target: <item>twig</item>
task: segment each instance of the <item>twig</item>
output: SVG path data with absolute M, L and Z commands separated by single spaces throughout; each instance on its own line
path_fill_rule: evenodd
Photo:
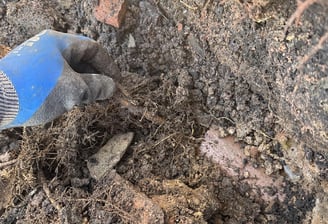
M 219 5 L 222 5 L 228 2 L 230 0 L 221 0 L 219 3 Z
M 154 1 L 158 9 L 159 15 L 160 13 L 163 17 L 164 18 L 168 21 L 169 21 L 168 15 L 161 5 L 160 4 L 160 0 L 156 0 Z
M 323 46 L 324 42 L 328 40 L 328 32 L 326 32 L 320 39 L 317 45 L 314 46 L 310 52 L 301 59 L 298 66 L 296 67 L 299 69 L 301 69 L 305 63 L 313 57 L 317 52 L 323 48 Z
M 164 123 L 165 121 L 165 119 L 159 116 L 155 115 L 154 115 L 150 112 L 149 112 L 145 109 L 141 107 L 136 106 L 129 102 L 129 100 L 120 98 L 122 99 L 119 99 L 119 104 L 120 102 L 121 106 L 126 107 L 129 111 L 135 115 L 141 116 L 154 123 L 160 125 Z
M 222 120 L 226 120 L 232 123 L 232 124 L 236 124 L 235 121 L 234 121 L 231 119 L 227 117 L 221 116 L 223 117 L 217 117 L 211 113 L 210 116 L 211 114 L 211 118 L 212 116 L 215 120 L 219 121 Z
M 117 88 L 125 97 L 129 97 L 130 96 L 129 92 L 125 90 L 125 89 L 120 83 L 116 83 Z
M 118 84 L 117 83 L 117 87 L 119 91 L 124 95 L 120 97 L 119 96 L 118 100 L 121 105 L 121 106 L 126 107 L 129 111 L 135 115 L 141 116 L 143 119 L 143 117 L 152 122 L 159 125 L 163 124 L 165 121 L 165 119 L 159 116 L 151 114 L 151 112 L 148 112 L 145 108 L 134 105 L 129 99 L 130 98 L 130 94 L 122 85 Z
M 203 9 L 201 11 L 201 16 L 203 20 L 207 15 L 207 10 L 209 3 L 210 5 L 211 0 L 207 0 L 205 4 L 204 5 Z
M 158 146 L 160 144 L 165 141 L 169 139 L 178 133 L 173 133 L 169 135 L 156 142 L 153 146 L 154 147 Z
M 48 199 L 52 205 L 58 212 L 58 216 L 61 217 L 62 217 L 63 208 L 62 207 L 56 200 L 52 195 L 52 194 L 48 186 L 48 184 L 44 175 L 43 171 L 40 170 L 39 173 L 40 181 L 41 179 L 42 188 L 46 195 Z
M 296 23 L 298 23 L 303 13 L 308 7 L 318 1 L 316 0 L 306 0 L 303 2 L 299 0 L 297 0 L 297 3 L 298 5 L 296 10 L 288 20 L 285 26 L 284 32 L 285 36 L 289 28 L 293 23 L 296 19 Z
M 194 11 L 198 9 L 198 7 L 191 6 L 183 1 L 181 0 L 180 0 L 180 4 L 181 3 L 186 7 L 189 9 L 194 10 Z

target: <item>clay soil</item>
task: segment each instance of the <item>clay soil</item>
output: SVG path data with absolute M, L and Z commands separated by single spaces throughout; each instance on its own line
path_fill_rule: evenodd
M 122 73 L 116 95 L 109 100 L 74 109 L 51 123 L 41 127 L 18 128 L 2 131 L 0 154 L 0 223 L 206 223 L 327 223 L 328 139 L 328 81 L 327 77 L 328 47 L 327 41 L 328 23 L 328 8 L 325 1 L 319 1 L 309 6 L 292 21 L 288 20 L 298 8 L 295 0 L 226 0 L 222 1 L 200 0 L 163 0 L 127 1 L 127 10 L 122 26 L 117 29 L 96 20 L 93 12 L 99 1 L 93 0 L 76 1 L 72 0 L 9 0 L 0 2 L 0 44 L 12 48 L 46 28 L 65 32 L 82 34 L 96 40 L 103 45 L 114 58 Z M 265 189 L 272 199 L 264 199 L 258 189 L 244 181 L 250 174 L 240 172 L 239 176 L 231 176 L 222 163 L 213 161 L 211 155 L 205 156 L 201 148 L 209 130 L 215 130 L 220 137 L 232 136 L 239 145 L 244 164 L 263 171 L 273 181 L 283 181 L 279 189 L 274 187 Z M 133 132 L 135 137 L 120 162 L 99 181 L 92 179 L 86 161 L 103 146 L 114 134 Z

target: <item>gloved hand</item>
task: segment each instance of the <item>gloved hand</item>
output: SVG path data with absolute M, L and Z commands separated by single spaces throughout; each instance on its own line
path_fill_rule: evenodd
M 75 35 L 62 33 L 50 30 L 46 30 L 33 37 L 14 49 L 5 57 L 0 62 L 0 130 L 11 127 L 39 125 L 46 123 L 56 118 L 76 105 L 86 104 L 98 100 L 106 99 L 111 97 L 115 88 L 114 80 L 108 76 L 119 78 L 119 71 L 113 60 L 101 46 L 95 41 L 86 37 Z M 96 72 L 101 74 L 92 74 Z

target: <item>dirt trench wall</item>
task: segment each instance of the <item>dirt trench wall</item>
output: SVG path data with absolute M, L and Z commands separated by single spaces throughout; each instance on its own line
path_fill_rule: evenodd
M 327 30 L 328 22 L 326 15 L 328 11 L 326 6 L 315 4 L 301 17 L 299 24 L 293 24 L 288 30 L 288 34 L 284 33 L 286 19 L 294 12 L 296 7 L 294 1 L 269 1 L 261 6 L 249 3 L 237 4 L 233 1 L 228 1 L 223 6 L 215 5 L 216 14 L 207 13 L 208 18 L 203 18 L 198 26 L 199 39 L 203 40 L 203 44 L 213 52 L 219 63 L 228 68 L 236 76 L 239 83 L 234 83 L 230 89 L 235 92 L 228 99 L 235 102 L 236 110 L 232 109 L 229 113 L 220 114 L 231 117 L 238 123 L 248 123 L 253 129 L 262 130 L 270 135 L 267 122 L 262 123 L 259 117 L 264 116 L 264 121 L 274 119 L 273 123 L 279 123 L 282 130 L 276 129 L 276 133 L 281 132 L 288 134 L 292 139 L 318 151 L 327 151 L 328 140 L 327 135 L 328 126 L 327 111 L 327 44 L 302 66 L 300 66 L 302 59 L 313 50 Z M 220 98 L 224 98 L 226 92 L 219 89 L 226 89 L 227 83 L 227 74 L 222 74 L 223 78 L 216 81 L 218 99 L 210 106 L 214 107 L 220 104 Z M 247 119 L 233 115 L 237 114 L 246 113 Z M 242 13 L 249 12 L 248 16 Z M 208 27 L 205 31 L 203 27 Z M 225 86 L 219 84 L 223 82 Z
M 169 72 L 172 78 L 181 76 L 181 69 L 185 69 L 193 80 L 193 89 L 201 90 L 202 96 L 193 96 L 193 98 L 201 99 L 216 117 L 230 117 L 242 130 L 246 126 L 249 131 L 237 133 L 237 137 L 244 140 L 248 136 L 254 139 L 254 132 L 264 132 L 274 139 L 278 133 L 285 133 L 293 141 L 320 152 L 327 151 L 328 140 L 327 97 L 327 43 L 301 67 L 301 60 L 310 53 L 327 30 L 328 24 L 326 5 L 315 4 L 305 11 L 298 24 L 293 24 L 285 35 L 285 22 L 297 8 L 294 0 L 288 1 L 262 1 L 241 3 L 237 1 L 226 1 L 222 3 L 211 1 L 185 1 L 186 5 L 173 1 L 131 1 L 124 27 L 114 36 L 108 38 L 108 32 L 112 29 L 104 25 L 100 25 L 92 17 L 92 2 L 83 8 L 86 16 L 84 23 L 79 23 L 83 31 L 104 43 L 114 54 L 120 52 L 121 55 L 117 58 L 122 70 L 136 71 L 144 75 L 154 76 L 163 72 Z M 129 35 L 135 37 L 137 48 L 126 48 Z M 181 32 L 176 28 L 179 23 L 183 26 Z M 115 44 L 121 44 L 120 49 L 115 48 Z
M 274 139 L 276 133 L 282 132 L 292 137 L 294 141 L 303 143 L 317 151 L 327 151 L 328 138 L 327 99 L 327 43 L 301 68 L 297 67 L 302 57 L 308 54 L 318 42 L 328 27 L 327 7 L 316 4 L 312 5 L 301 18 L 299 23 L 290 27 L 286 37 L 284 31 L 286 21 L 296 8 L 295 1 L 255 1 L 251 2 L 229 1 L 220 2 L 212 1 L 184 1 L 185 5 L 177 1 L 128 1 L 128 11 L 122 28 L 118 30 L 94 20 L 93 10 L 98 1 L 23 1 L 9 3 L 1 8 L 1 13 L 4 18 L 1 22 L 1 43 L 14 46 L 31 36 L 46 28 L 81 33 L 98 40 L 114 55 L 121 69 L 151 76 L 169 72 L 172 78 L 178 77 L 182 68 L 192 77 L 194 98 L 205 103 L 211 113 L 217 117 L 229 117 L 240 127 L 248 126 L 247 131 L 237 133 L 237 138 L 244 139 L 248 136 L 254 139 L 254 132 L 263 132 Z M 127 45 L 130 34 L 135 39 L 137 47 L 130 49 Z M 182 31 L 177 29 L 178 24 L 182 24 Z M 279 124 L 281 128 L 277 129 L 275 124 Z

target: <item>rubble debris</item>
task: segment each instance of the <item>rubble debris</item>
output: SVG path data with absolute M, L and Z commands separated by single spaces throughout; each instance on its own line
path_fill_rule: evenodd
M 124 0 L 99 0 L 99 5 L 95 8 L 94 13 L 94 15 L 98 21 L 102 22 L 115 27 L 119 28 L 125 16 L 126 10 L 126 1 Z
M 168 220 L 170 220 L 169 222 L 174 219 L 195 219 L 201 223 L 208 223 L 204 220 L 208 220 L 220 207 L 220 204 L 213 192 L 205 186 L 201 186 L 198 188 L 193 189 L 189 187 L 180 180 L 167 180 L 160 184 L 164 191 L 169 194 L 156 195 L 152 197 L 152 200 L 159 204 L 165 212 Z M 187 210 L 183 210 L 183 208 L 190 208 Z

